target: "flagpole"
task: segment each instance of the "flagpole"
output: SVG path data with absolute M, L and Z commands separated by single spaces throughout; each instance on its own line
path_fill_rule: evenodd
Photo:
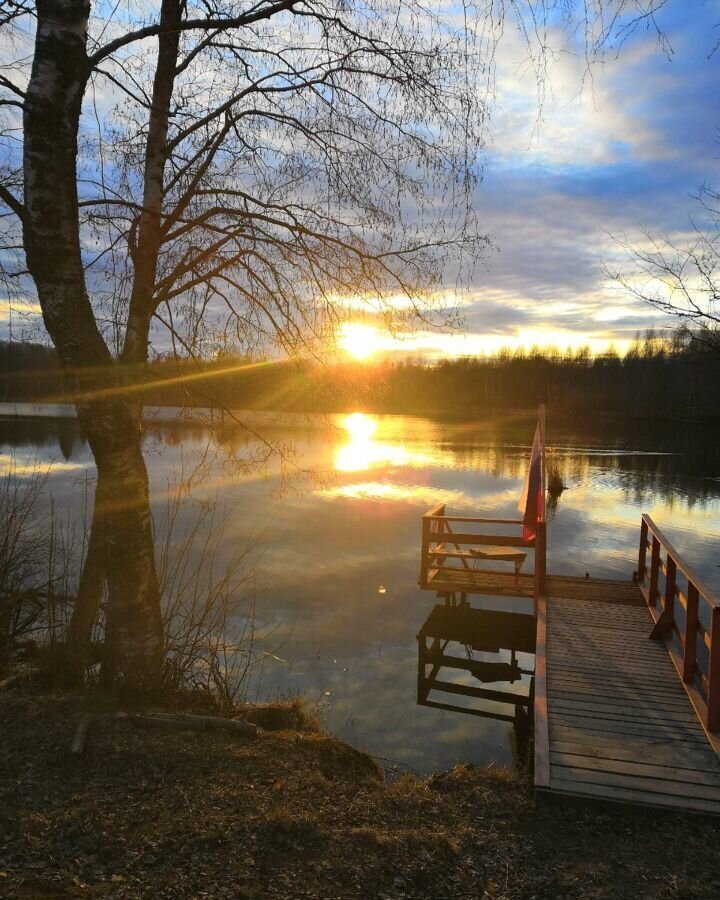
M 547 530 L 545 509 L 546 497 L 546 471 L 545 448 L 546 410 L 545 404 L 540 404 L 538 414 L 538 420 L 540 435 L 542 507 L 542 517 L 538 520 L 535 546 L 536 566 L 535 615 L 537 615 L 537 607 L 539 596 L 545 594 L 547 538 Z
M 541 479 L 543 503 L 542 504 L 542 520 L 545 521 L 546 485 L 546 409 L 545 404 L 540 404 L 538 416 L 540 428 L 541 446 L 541 471 L 542 475 Z

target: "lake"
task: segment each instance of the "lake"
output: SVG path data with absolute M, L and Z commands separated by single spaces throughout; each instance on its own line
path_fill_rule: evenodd
M 449 514 L 515 518 L 534 429 L 533 414 L 521 413 L 448 421 L 357 413 L 325 416 L 236 413 L 263 441 L 229 418 L 212 424 L 199 414 L 178 419 L 175 410 L 151 410 L 144 442 L 155 511 L 162 532 L 168 487 L 184 482 L 176 526 L 179 534 L 216 501 L 225 526 L 216 565 L 247 549 L 246 566 L 254 569 L 255 617 L 264 655 L 249 684 L 250 700 L 302 694 L 319 707 L 326 729 L 378 757 L 424 773 L 464 761 L 479 765 L 508 764 L 512 759 L 511 727 L 505 722 L 417 706 L 417 634 L 437 600 L 417 587 L 421 515 L 436 503 L 445 503 Z M 647 512 L 712 589 L 720 593 L 720 446 L 718 428 L 681 423 L 620 423 L 588 414 L 568 422 L 548 407 L 548 445 L 567 487 L 548 526 L 548 568 L 551 572 L 631 579 L 636 560 L 641 512 Z M 68 410 L 0 403 L 0 465 L 4 471 L 36 462 L 49 469 L 45 498 L 51 495 L 57 517 L 80 522 L 94 475 L 90 451 Z M 529 601 L 473 598 L 473 606 L 531 612 Z M 532 655 L 519 653 L 520 667 L 532 669 Z

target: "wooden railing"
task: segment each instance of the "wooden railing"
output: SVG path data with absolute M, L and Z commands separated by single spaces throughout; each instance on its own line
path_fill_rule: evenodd
M 522 520 L 445 515 L 446 504 L 438 504 L 422 517 L 421 563 L 419 585 L 423 588 L 432 588 L 432 580 L 443 573 L 454 571 L 446 566 L 449 559 L 458 559 L 463 568 L 470 569 L 473 556 L 470 548 L 485 546 L 503 548 L 534 549 L 534 561 L 535 597 L 544 592 L 546 573 L 546 525 L 544 521 L 538 523 L 535 538 L 530 540 L 523 538 L 520 534 L 514 535 L 483 534 L 470 531 L 466 528 L 478 525 L 523 527 Z
M 668 640 L 668 650 L 700 719 L 709 732 L 720 732 L 720 601 L 684 561 L 647 514 L 642 516 L 638 566 L 638 582 L 656 625 L 652 636 Z

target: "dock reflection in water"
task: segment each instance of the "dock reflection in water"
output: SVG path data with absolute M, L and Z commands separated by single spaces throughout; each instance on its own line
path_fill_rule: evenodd
M 418 670 L 417 701 L 420 705 L 507 722 L 512 725 L 512 750 L 516 764 L 522 764 L 526 759 L 532 731 L 532 707 L 534 696 L 534 662 L 536 629 L 534 616 L 525 614 L 473 608 L 466 602 L 459 605 L 436 605 L 418 633 Z
M 326 728 L 350 743 L 427 775 L 465 761 L 480 766 L 511 763 L 507 740 L 508 722 L 417 706 L 417 632 L 436 600 L 418 587 L 420 520 L 430 507 L 444 503 L 459 515 L 515 518 L 536 414 L 480 415 L 471 419 L 436 420 L 345 412 L 331 417 L 237 410 L 239 422 L 195 411 L 150 410 L 143 435 L 156 523 L 164 522 L 169 486 L 182 482 L 188 486 L 176 546 L 182 548 L 199 510 L 214 507 L 227 519 L 216 562 L 222 568 L 245 546 L 256 589 L 255 618 L 258 629 L 271 631 L 262 664 L 247 684 L 250 699 L 302 694 L 319 707 Z M 613 421 L 589 415 L 563 419 L 553 410 L 549 438 L 562 480 L 568 487 L 548 528 L 548 570 L 598 578 L 627 578 L 637 564 L 637 528 L 645 511 L 664 527 L 683 556 L 716 593 L 720 592 L 720 448 L 716 426 L 684 423 L 682 430 L 643 421 Z M 52 508 L 80 534 L 84 533 L 83 511 L 92 500 L 94 469 L 90 449 L 77 424 L 65 411 L 0 403 L 0 473 L 46 470 L 43 516 Z M 530 675 L 508 683 L 481 681 L 468 670 L 447 668 L 434 677 L 477 689 L 530 691 Z M 433 689 L 426 699 L 511 714 L 515 707 Z M 497 638 L 497 656 L 470 648 L 474 661 L 512 663 L 512 646 Z M 509 612 L 530 612 L 532 601 L 507 596 L 487 602 Z M 258 433 L 289 454 L 290 465 L 270 458 Z M 532 669 L 532 659 L 515 650 L 520 668 Z M 464 643 L 446 651 L 467 660 Z M 199 557 L 187 552 L 188 565 L 195 566 Z

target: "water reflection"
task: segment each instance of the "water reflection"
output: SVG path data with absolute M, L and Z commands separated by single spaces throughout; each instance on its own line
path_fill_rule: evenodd
M 377 417 L 361 413 L 354 413 L 343 418 L 340 423 L 350 438 L 336 449 L 334 467 L 337 472 L 353 473 L 380 467 L 426 466 L 438 463 L 436 455 L 409 450 L 404 444 L 380 441 L 374 437 L 379 427 Z
M 436 605 L 418 633 L 418 674 L 417 705 L 475 716 L 512 725 L 511 749 L 516 763 L 525 762 L 531 735 L 534 688 L 535 621 L 532 615 L 472 608 L 467 602 L 458 605 Z
M 188 486 L 189 503 L 212 503 L 217 492 L 230 517 L 222 546 L 218 550 L 218 566 L 239 547 L 256 547 L 257 618 L 275 631 L 272 646 L 285 661 L 268 658 L 261 681 L 253 684 L 253 697 L 302 693 L 324 705 L 327 728 L 357 745 L 425 772 L 462 760 L 482 764 L 511 761 L 506 722 L 416 705 L 418 660 L 415 638 L 435 599 L 417 588 L 420 515 L 439 501 L 458 513 L 514 518 L 533 430 L 532 415 L 445 422 L 398 416 L 345 415 L 321 417 L 242 413 L 237 416 L 292 450 L 299 465 L 319 474 L 299 490 L 280 492 L 286 474 L 274 459 L 254 467 L 237 468 L 235 458 L 262 457 L 257 438 L 231 421 L 165 418 L 147 423 L 144 440 L 156 512 L 160 520 L 167 486 L 182 472 L 201 472 Z M 711 588 L 720 588 L 716 545 L 720 536 L 720 482 L 706 476 L 720 477 L 720 445 L 711 429 L 687 425 L 680 432 L 641 423 L 563 422 L 550 413 L 549 435 L 566 489 L 549 529 L 549 569 L 563 573 L 628 578 L 634 567 L 641 511 L 649 513 Z M 5 468 L 35 460 L 52 466 L 46 489 L 53 494 L 56 512 L 68 520 L 79 519 L 93 499 L 80 489 L 93 474 L 91 453 L 75 421 L 0 418 L 0 451 Z M 455 670 L 454 681 L 480 690 L 498 687 L 475 676 L 492 670 L 475 665 L 475 670 Z M 503 611 L 529 612 L 527 601 L 505 602 Z M 512 645 L 501 647 L 499 662 L 512 666 Z M 475 664 L 493 662 L 469 644 Z M 526 673 L 513 686 L 529 690 Z M 454 656 L 469 659 L 461 642 Z M 516 656 L 520 669 L 530 669 L 529 661 Z

